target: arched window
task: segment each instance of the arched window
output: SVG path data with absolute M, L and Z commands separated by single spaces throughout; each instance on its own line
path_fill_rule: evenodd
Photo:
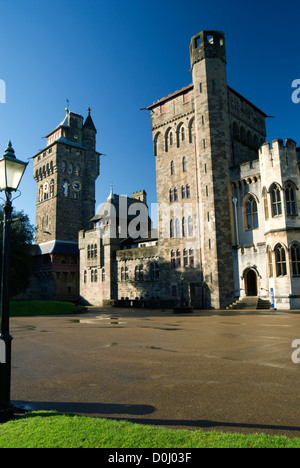
M 92 246 L 88 245 L 87 252 L 87 258 L 90 259 L 91 257 L 91 247 Z
M 84 274 L 84 282 L 86 285 L 87 281 L 87 272 L 85 269 Z
M 188 221 L 188 233 L 189 237 L 192 237 L 193 235 L 193 223 L 192 216 L 189 216 Z
M 268 269 L 269 277 L 273 277 L 273 266 L 272 251 L 270 246 L 268 246 L 267 251 L 267 255 Z
M 178 238 L 180 237 L 180 226 L 179 219 L 176 219 L 175 224 L 175 237 Z
M 186 187 L 183 185 L 181 188 L 181 195 L 182 199 L 186 198 Z
M 181 140 L 184 141 L 185 139 L 185 129 L 183 125 L 181 128 Z
M 286 258 L 286 254 L 284 246 L 278 244 L 275 248 L 275 252 L 276 270 L 276 275 L 279 276 L 286 276 L 287 274 Z
M 186 172 L 187 170 L 187 162 L 185 157 L 183 157 L 182 162 L 182 168 L 183 172 Z
M 50 183 L 50 197 L 53 197 L 54 195 L 54 190 L 55 182 L 53 178 Z
M 105 282 L 105 270 L 106 269 L 102 268 L 102 274 L 101 272 L 102 278 L 102 282 Z
M 95 244 L 94 247 L 94 257 L 97 258 L 98 250 L 97 244 Z
M 173 269 L 177 268 L 176 267 L 175 252 L 172 250 L 171 253 L 171 268 Z
M 172 219 L 170 222 L 170 237 L 173 238 L 174 238 L 174 222 Z
M 270 191 L 271 197 L 272 209 L 272 213 L 273 217 L 276 216 L 280 215 L 282 214 L 281 195 L 280 189 L 278 185 L 273 185 Z
M 79 164 L 76 164 L 75 169 L 75 173 L 78 177 L 79 174 L 80 176 L 81 168 Z
M 257 203 L 254 197 L 250 196 L 247 201 L 246 204 L 246 222 L 247 220 L 246 226 L 248 230 L 252 230 L 258 228 L 258 214 Z
M 292 272 L 293 276 L 300 276 L 300 244 L 296 244 L 296 243 L 291 246 L 291 256 Z
M 96 268 L 94 271 L 94 282 L 98 282 L 98 271 Z
M 186 219 L 184 216 L 182 219 L 182 233 L 183 237 L 187 237 L 187 224 Z
M 121 269 L 121 281 L 124 281 L 125 279 L 125 269 L 123 266 Z
M 189 198 L 190 198 L 190 187 L 188 184 L 186 187 L 186 197 Z
M 125 268 L 125 281 L 128 281 L 129 279 L 129 273 L 127 265 Z
M 177 201 L 178 199 L 178 197 L 177 188 L 174 188 L 174 201 Z
M 91 273 L 91 282 L 94 282 L 94 271 L 92 268 Z
M 175 173 L 175 168 L 174 161 L 171 161 L 170 165 L 170 169 L 171 175 L 174 175 Z
M 186 267 L 188 266 L 188 251 L 189 250 L 185 249 L 183 251 L 183 266 Z
M 43 201 L 43 185 L 41 185 L 39 191 L 39 200 L 40 202 Z
M 173 189 L 170 189 L 169 194 L 169 201 L 172 202 L 174 201 L 174 196 Z
M 170 131 L 169 136 L 169 145 L 172 146 L 174 142 L 173 137 L 173 133 L 174 132 Z
M 294 186 L 291 184 L 293 183 L 288 183 L 285 188 L 285 195 L 286 203 L 287 215 L 296 215 L 296 210 L 295 193 Z

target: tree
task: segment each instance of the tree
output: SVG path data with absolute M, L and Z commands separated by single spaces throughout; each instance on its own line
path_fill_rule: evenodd
M 30 277 L 32 273 L 33 267 L 32 247 L 34 236 L 34 228 L 30 223 L 29 217 L 22 211 L 18 212 L 13 209 L 12 217 L 10 243 L 11 244 L 10 251 L 10 297 L 13 297 L 20 293 L 25 292 L 29 285 Z M 1 205 L 0 210 L 0 260 L 2 265 L 3 223 L 3 208 Z M 0 269 L 0 278 L 1 276 L 1 267 Z

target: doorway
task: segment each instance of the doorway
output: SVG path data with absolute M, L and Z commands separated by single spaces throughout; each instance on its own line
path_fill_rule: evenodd
M 245 288 L 246 296 L 257 296 L 258 294 L 257 281 L 257 276 L 256 272 L 252 269 L 249 269 L 245 274 Z

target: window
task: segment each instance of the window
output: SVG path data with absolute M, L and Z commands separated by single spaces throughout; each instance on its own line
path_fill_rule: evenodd
M 252 230 L 258 228 L 258 216 L 257 203 L 254 197 L 250 196 L 246 204 L 246 218 L 247 222 L 246 225 L 248 230 Z
M 91 281 L 93 284 L 94 280 L 94 270 L 91 270 Z
M 185 129 L 183 125 L 181 128 L 181 140 L 184 141 L 185 139 Z
M 87 258 L 90 259 L 91 257 L 91 247 L 92 246 L 88 245 L 87 252 Z
M 300 276 L 300 245 L 298 244 L 293 244 L 291 247 L 291 254 L 292 272 L 293 276 Z
M 178 199 L 178 197 L 177 188 L 174 188 L 174 201 L 177 201 Z
M 173 238 L 174 238 L 174 222 L 172 219 L 170 222 L 170 237 Z
M 277 245 L 275 249 L 276 270 L 276 275 L 279 276 L 285 276 L 287 275 L 286 258 L 285 248 L 281 245 Z
M 183 237 L 187 237 L 187 224 L 186 219 L 184 216 L 182 219 L 182 233 Z
M 267 254 L 268 270 L 269 276 L 270 278 L 273 277 L 273 264 L 272 255 L 272 251 L 270 246 L 268 246 L 267 250 Z
M 280 188 L 276 185 L 271 188 L 271 197 L 272 209 L 272 213 L 273 217 L 276 216 L 281 215 L 282 213 L 281 197 Z
M 144 278 L 142 277 L 144 276 L 143 273 L 143 265 L 140 265 L 135 267 L 135 281 L 143 281 Z
M 123 266 L 121 269 L 121 281 L 125 281 L 125 269 Z
M 97 258 L 98 251 L 97 246 L 97 244 L 95 244 L 94 247 L 94 258 Z
M 186 197 L 189 198 L 190 198 L 190 187 L 188 184 L 186 187 Z
M 290 183 L 288 183 L 285 189 L 285 195 L 286 203 L 287 215 L 296 215 L 296 211 L 295 194 L 294 188 L 292 184 Z
M 172 146 L 174 142 L 173 137 L 173 132 L 170 132 L 169 137 L 169 145 Z
M 171 175 L 174 175 L 175 173 L 175 168 L 174 161 L 171 161 L 170 168 Z
M 179 268 L 181 267 L 181 255 L 180 250 L 177 250 L 176 255 L 176 267 Z
M 183 157 L 182 162 L 182 168 L 183 172 L 187 172 L 187 162 L 185 157 Z
M 150 268 L 150 280 L 153 281 L 157 281 L 159 278 L 159 267 L 157 262 L 153 262 L 155 263 L 151 263 Z
M 183 266 L 186 267 L 188 266 L 188 251 L 189 250 L 185 249 L 183 251 Z
M 128 267 L 125 267 L 125 281 L 128 281 L 129 279 L 129 274 Z
M 96 268 L 94 271 L 94 282 L 98 282 L 98 271 Z
M 192 216 L 189 216 L 188 221 L 188 233 L 189 237 L 192 237 L 193 235 L 193 223 Z
M 181 195 L 182 199 L 185 199 L 186 197 L 186 188 L 187 187 L 183 186 L 181 188 Z
M 105 282 L 105 270 L 103 267 L 102 271 L 101 276 L 102 274 L 102 282 Z
M 175 224 L 175 237 L 178 238 L 180 237 L 180 226 L 179 219 L 176 219 Z
M 174 251 L 171 251 L 171 268 L 174 269 L 176 268 L 175 253 Z
M 50 197 L 53 197 L 54 195 L 54 189 L 55 183 L 53 178 L 50 183 Z
M 190 249 L 189 250 L 189 264 L 190 266 L 194 266 L 194 250 Z
M 172 202 L 174 201 L 174 198 L 173 189 L 170 189 L 169 194 L 169 201 Z
M 84 274 L 84 282 L 86 285 L 87 281 L 87 272 L 85 269 Z

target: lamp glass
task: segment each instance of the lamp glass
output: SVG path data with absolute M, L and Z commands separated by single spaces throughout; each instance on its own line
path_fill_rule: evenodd
M 17 190 L 25 170 L 27 164 L 15 158 L 7 156 L 4 156 L 0 161 L 0 191 L 15 191 Z

